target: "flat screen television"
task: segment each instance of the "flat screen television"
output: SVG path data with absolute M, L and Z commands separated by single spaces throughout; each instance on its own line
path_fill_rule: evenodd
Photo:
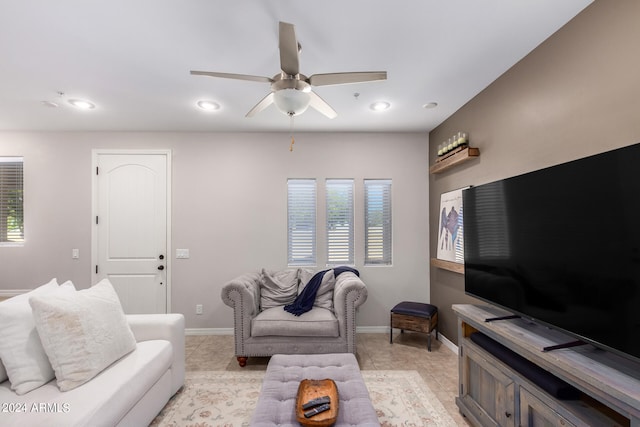
M 513 177 L 469 188 L 463 191 L 465 293 L 495 305 L 521 316 L 569 333 L 581 340 L 640 362 L 640 143 L 630 146 Z

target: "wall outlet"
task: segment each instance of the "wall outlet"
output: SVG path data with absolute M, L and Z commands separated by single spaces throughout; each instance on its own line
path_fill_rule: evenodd
M 72 259 L 79 259 L 79 249 L 74 249 L 76 248 L 72 249 Z
M 199 315 L 203 314 L 203 305 L 201 304 L 197 304 L 196 307 L 196 314 Z

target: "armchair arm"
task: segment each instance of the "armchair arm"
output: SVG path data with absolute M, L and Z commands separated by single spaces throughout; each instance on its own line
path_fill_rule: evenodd
M 344 272 L 336 278 L 334 290 L 334 310 L 339 323 L 340 334 L 346 338 L 348 345 L 348 351 L 355 354 L 356 350 L 355 346 L 356 326 L 356 309 L 366 301 L 368 294 L 367 288 L 363 281 L 356 275 L 350 272 Z
M 234 309 L 234 325 L 235 347 L 236 355 L 244 355 L 244 340 L 250 337 L 251 323 L 251 319 L 259 313 L 260 295 L 260 285 L 261 277 L 260 273 L 246 273 L 226 283 L 223 287 L 221 293 L 221 298 L 224 303 Z
M 172 384 L 173 392 L 175 392 L 184 384 L 185 370 L 185 322 L 183 314 L 173 313 L 168 314 L 148 314 L 126 315 L 127 320 L 137 342 L 152 340 L 167 340 L 172 344 L 173 352 L 173 360 L 171 368 L 172 374 Z

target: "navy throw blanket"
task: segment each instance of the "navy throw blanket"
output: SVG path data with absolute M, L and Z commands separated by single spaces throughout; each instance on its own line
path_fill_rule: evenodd
M 296 316 L 298 316 L 312 309 L 316 298 L 317 292 L 322 282 L 324 275 L 331 269 L 327 269 L 316 273 L 309 281 L 303 290 L 294 301 L 293 303 L 284 307 L 284 310 Z M 351 272 L 359 276 L 359 272 L 355 269 L 348 267 L 337 267 L 333 269 L 335 279 L 343 272 Z

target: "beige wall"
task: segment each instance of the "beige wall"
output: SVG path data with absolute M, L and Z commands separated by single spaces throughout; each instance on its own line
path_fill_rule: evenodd
M 430 133 L 430 158 L 436 159 L 437 145 L 457 131 L 469 131 L 472 145 L 480 148 L 481 157 L 444 173 L 430 176 L 430 253 L 435 257 L 440 194 L 449 190 L 493 181 L 635 143 L 640 142 L 640 57 L 637 53 L 640 45 L 640 2 L 636 0 L 597 0 L 580 14 L 438 127 Z M 456 343 L 456 319 L 450 307 L 456 303 L 479 302 L 464 295 L 464 276 L 447 271 L 431 268 L 431 301 L 440 308 L 440 327 L 444 335 Z
M 427 301 L 429 297 L 428 256 L 428 187 L 427 134 L 350 133 L 346 134 L 297 134 L 294 152 L 289 152 L 288 134 L 162 133 L 110 133 L 106 132 L 40 133 L 0 132 L 0 155 L 23 155 L 25 159 L 25 246 L 18 248 L 0 247 L 0 290 L 31 288 L 54 277 L 72 280 L 79 289 L 89 287 L 91 278 L 91 169 L 92 149 L 133 148 L 160 148 L 172 150 L 172 246 L 171 251 L 172 311 L 185 313 L 188 328 L 232 328 L 232 312 L 220 299 L 221 286 L 236 275 L 265 267 L 277 269 L 286 267 L 286 178 L 317 177 L 319 196 L 325 178 L 356 178 L 356 265 L 369 288 L 369 299 L 359 312 L 358 325 L 375 328 L 388 326 L 389 309 L 401 298 Z M 364 178 L 393 178 L 394 265 L 390 267 L 363 267 L 363 182 Z M 324 235 L 319 233 L 319 268 L 324 268 Z M 175 248 L 190 249 L 190 259 L 175 259 Z M 318 223 L 325 219 L 323 197 L 319 197 Z M 80 249 L 80 260 L 71 259 L 71 248 Z M 195 315 L 195 304 L 204 304 L 204 315 Z

